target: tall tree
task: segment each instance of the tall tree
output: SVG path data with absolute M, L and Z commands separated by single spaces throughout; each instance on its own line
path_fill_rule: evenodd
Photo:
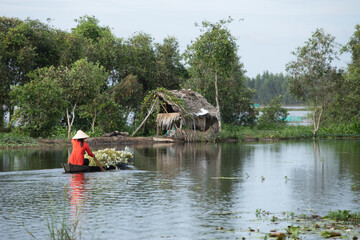
M 238 68 L 233 77 L 232 77 L 223 84 L 220 84 L 219 91 L 219 96 L 223 99 L 220 104 L 222 111 L 222 119 L 224 123 L 241 125 L 244 126 L 251 126 L 255 124 L 257 112 L 256 112 L 253 100 L 254 90 L 246 87 L 243 66 L 239 64 Z M 208 99 L 211 96 L 206 95 Z
M 122 81 L 116 84 L 116 85 L 109 89 L 109 92 L 111 96 L 115 103 L 122 106 L 124 113 L 125 111 L 126 118 L 127 120 L 127 118 L 131 112 L 136 112 L 138 108 L 139 110 L 140 105 L 139 96 L 143 96 L 143 87 L 138 81 L 136 77 L 132 75 L 128 75 L 127 77 L 121 80 Z
M 354 34 L 350 38 L 349 42 L 342 48 L 342 52 L 347 52 L 351 53 L 351 61 L 348 65 L 347 71 L 344 75 L 344 80 L 338 83 L 336 87 L 337 91 L 334 95 L 334 101 L 329 106 L 329 111 L 327 111 L 324 117 L 324 124 L 342 126 L 344 133 L 351 134 L 356 134 L 360 133 L 360 111 L 359 113 L 360 105 L 360 25 L 356 25 Z
M 295 96 L 305 101 L 309 102 L 312 106 L 314 111 L 313 116 L 314 134 L 315 136 L 319 129 L 323 113 L 333 98 L 335 91 L 336 82 L 340 80 L 342 76 L 341 72 L 331 65 L 335 59 L 338 59 L 338 53 L 336 49 L 335 38 L 329 34 L 326 34 L 323 29 L 316 29 L 311 38 L 306 41 L 304 46 L 297 48 L 295 52 L 291 53 L 297 58 L 286 65 L 286 69 L 290 75 L 289 82 L 290 92 Z
M 89 39 L 84 38 L 83 36 L 78 33 L 58 32 L 58 36 L 59 42 L 63 43 L 59 45 L 59 50 L 60 54 L 59 65 L 70 67 L 73 63 L 82 58 L 85 58 L 90 50 L 91 43 Z
M 108 79 L 108 84 L 113 84 L 119 81 L 118 74 L 115 70 L 117 65 L 117 51 L 119 47 L 122 43 L 122 39 L 118 39 L 111 31 L 110 27 L 106 26 L 100 26 L 100 21 L 94 16 L 84 15 L 75 20 L 77 24 L 76 28 L 72 29 L 72 36 L 75 37 L 79 35 L 83 38 L 83 46 L 79 46 L 78 50 L 79 49 L 83 49 L 84 53 L 83 57 L 87 58 L 89 62 L 98 63 L 102 66 L 111 74 Z M 75 40 L 77 38 L 72 38 Z
M 168 37 L 164 39 L 162 44 L 156 43 L 155 42 L 156 67 L 156 71 L 157 87 L 162 87 L 168 89 L 178 89 L 183 82 L 186 77 L 187 79 L 187 72 L 182 62 L 182 58 L 180 54 L 178 41 L 173 37 Z
M 221 119 L 219 99 L 218 81 L 219 77 L 226 79 L 230 77 L 234 72 L 239 61 L 237 54 L 237 50 L 236 39 L 230 32 L 226 25 L 232 22 L 230 16 L 228 20 L 221 20 L 215 23 L 211 23 L 207 21 L 203 21 L 200 31 L 204 33 L 194 41 L 187 49 L 185 56 L 190 66 L 190 73 L 193 81 L 200 82 L 195 84 L 197 85 L 213 83 L 215 90 L 215 99 L 220 130 L 221 132 Z
M 47 137 L 55 126 L 59 124 L 60 120 L 63 115 L 64 103 L 62 96 L 62 90 L 57 81 L 55 80 L 59 77 L 55 68 L 53 67 L 45 67 L 37 70 L 29 74 L 31 81 L 23 85 L 14 86 L 10 94 L 14 103 L 18 107 L 15 111 L 14 119 L 20 128 L 29 133 L 33 137 Z
M 59 46 L 62 44 L 58 37 L 58 30 L 53 29 L 48 25 L 36 20 L 27 19 L 23 21 L 15 18 L 0 17 L 0 51 L 1 55 L 0 74 L 1 91 L 0 96 L 0 107 L 5 105 L 9 112 L 12 113 L 13 107 L 9 102 L 9 98 L 10 86 L 21 85 L 29 81 L 28 73 L 35 69 L 53 65 L 56 66 L 59 64 L 60 55 Z M 3 117 L 3 111 L 0 110 L 1 117 Z
M 19 19 L 13 18 L 9 18 L 1 17 L 0 20 L 0 131 L 5 127 L 4 120 L 4 116 L 10 104 L 10 97 L 8 93 L 10 92 L 10 88 L 13 76 L 10 66 L 8 64 L 10 60 L 7 36 L 10 29 L 22 23 Z
M 66 102 L 66 116 L 68 128 L 68 139 L 71 135 L 71 130 L 76 116 L 75 113 L 79 105 L 85 105 L 94 100 L 100 92 L 101 87 L 102 87 L 106 84 L 106 80 L 108 75 L 104 68 L 98 64 L 94 64 L 87 61 L 87 59 L 81 59 L 72 64 L 71 69 L 65 68 L 58 69 L 62 73 L 62 77 L 58 80 L 63 92 L 62 96 Z
M 125 48 L 126 63 L 121 70 L 122 74 L 121 79 L 123 79 L 130 75 L 136 76 L 139 82 L 143 87 L 144 93 L 155 88 L 157 84 L 157 80 L 155 77 L 155 66 L 156 58 L 153 43 L 153 38 L 148 34 L 141 32 L 131 36 L 128 40 L 124 42 Z
M 348 90 L 348 94 L 346 94 L 347 99 L 346 100 L 346 105 L 350 107 L 345 115 L 353 116 L 359 123 L 360 119 L 360 111 L 359 113 L 360 105 L 360 26 L 359 24 L 355 26 L 355 30 L 356 30 L 350 40 L 345 47 L 344 50 L 350 52 L 352 55 L 352 60 L 348 67 L 348 72 L 346 76 L 345 75 L 346 85 Z

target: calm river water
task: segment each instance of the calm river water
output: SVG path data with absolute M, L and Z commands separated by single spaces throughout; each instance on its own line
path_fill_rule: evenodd
M 76 174 L 65 174 L 59 166 L 61 162 L 66 162 L 69 149 L 49 151 L 27 150 L 0 150 L 0 225 L 1 239 L 33 239 L 27 231 L 31 232 L 37 239 L 48 239 L 47 221 L 53 220 L 57 217 L 60 223 L 63 217 L 70 223 L 76 220 L 76 208 L 80 217 L 79 228 L 82 239 L 257 239 L 262 238 L 273 229 L 283 230 L 287 225 L 292 224 L 291 220 L 274 223 L 260 218 L 256 215 L 257 211 L 269 211 L 272 215 L 283 217 L 290 213 L 326 215 L 329 210 L 343 210 L 360 211 L 360 140 L 323 140 L 318 142 L 308 141 L 294 141 L 271 143 L 197 144 L 175 145 L 166 145 L 150 147 L 135 147 L 134 169 L 104 172 Z M 318 235 L 307 234 L 305 239 L 319 239 Z

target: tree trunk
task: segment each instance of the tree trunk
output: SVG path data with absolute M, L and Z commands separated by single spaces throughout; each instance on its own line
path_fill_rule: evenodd
M 321 118 L 322 114 L 324 110 L 324 106 L 322 106 L 320 110 L 320 112 L 318 116 L 316 116 L 317 110 L 318 112 L 317 108 L 315 109 L 314 114 L 314 129 L 313 133 L 316 138 L 317 131 L 319 130 Z
M 0 122 L 1 120 L 0 125 L 0 131 L 3 131 L 5 128 L 5 120 L 4 122 L 5 111 L 4 111 L 2 103 L 0 103 Z
M 11 123 L 12 117 L 14 114 L 14 107 L 11 105 L 8 106 L 9 118 L 9 124 L 8 125 L 10 129 L 11 127 Z
M 218 97 L 218 92 L 217 77 L 217 73 L 215 73 L 215 90 L 216 98 L 215 96 L 217 111 L 217 116 L 219 124 L 219 131 L 221 132 L 222 125 L 221 124 L 221 118 L 220 109 Z
M 97 116 L 97 113 L 95 109 L 93 120 L 91 125 L 92 127 L 92 133 L 95 133 L 95 124 Z
M 70 139 L 71 133 L 71 131 L 70 118 L 68 109 L 66 109 L 67 122 L 68 126 L 68 139 Z
M 132 133 L 131 137 L 133 137 L 143 125 L 151 114 L 153 112 L 154 108 L 158 101 L 158 99 L 156 99 L 148 113 L 148 114 L 143 121 L 136 130 Z
M 313 120 L 313 124 L 314 130 L 313 131 L 313 135 L 316 136 L 316 120 L 317 106 L 315 106 L 314 111 Z
M 75 111 L 77 104 L 75 104 L 72 110 L 72 118 L 70 122 L 70 117 L 68 109 L 66 109 L 67 118 L 68 126 L 68 139 L 72 138 L 71 137 L 71 129 L 74 122 L 75 116 Z

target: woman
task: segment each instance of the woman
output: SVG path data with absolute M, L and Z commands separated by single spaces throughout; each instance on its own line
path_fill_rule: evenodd
M 89 136 L 81 130 L 78 130 L 74 137 L 71 139 L 73 149 L 69 159 L 68 161 L 70 164 L 79 165 L 89 165 L 89 160 L 87 159 L 86 158 L 84 162 L 84 155 L 85 151 L 87 152 L 89 156 L 95 158 L 95 156 L 91 151 L 89 146 L 85 141 L 86 138 L 89 138 Z

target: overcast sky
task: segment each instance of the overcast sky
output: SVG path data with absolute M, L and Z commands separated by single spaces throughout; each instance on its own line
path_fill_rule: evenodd
M 94 16 L 99 20 L 101 26 L 109 26 L 117 37 L 128 38 L 133 34 L 141 31 L 149 34 L 153 37 L 155 42 L 161 42 L 166 36 L 175 36 L 179 42 L 181 53 L 185 50 L 187 45 L 201 34 L 198 28 L 193 24 L 205 20 L 212 22 L 216 22 L 221 19 L 227 19 L 230 15 L 234 20 L 229 26 L 231 33 L 238 38 L 237 43 L 239 47 L 239 54 L 249 77 L 253 77 L 267 70 L 273 73 L 285 73 L 285 66 L 293 57 L 290 53 L 306 41 L 317 28 L 322 28 L 328 33 L 334 36 L 339 44 L 346 44 L 355 30 L 355 25 L 360 23 L 360 0 L 125 0 L 0 0 L 0 16 L 37 19 L 45 23 L 48 18 L 52 19 L 50 24 L 57 28 L 69 31 L 76 26 L 75 19 L 85 15 Z M 350 60 L 349 54 L 342 56 L 338 66 L 344 69 Z

